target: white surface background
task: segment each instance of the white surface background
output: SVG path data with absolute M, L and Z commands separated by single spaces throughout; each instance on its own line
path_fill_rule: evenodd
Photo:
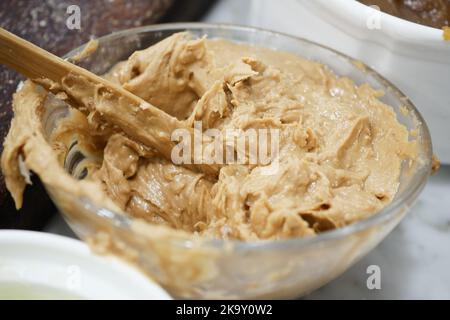
M 312 299 L 443 299 L 450 299 L 450 166 L 441 168 L 437 175 L 431 177 L 417 204 L 409 214 L 395 230 L 372 252 L 344 274 L 324 287 L 306 297 Z M 259 15 L 257 0 L 220 0 L 204 20 L 208 22 L 219 22 L 249 25 L 256 25 L 262 27 L 269 26 Z M 381 269 L 381 290 L 369 290 L 366 285 L 367 277 L 366 268 L 371 265 L 378 265 Z M 52 221 L 47 230 L 51 232 L 67 235 L 74 235 L 59 216 Z M 277 28 L 277 23 L 270 21 L 270 28 L 290 33 L 281 26 Z M 273 1 L 275 10 L 279 10 L 280 1 Z

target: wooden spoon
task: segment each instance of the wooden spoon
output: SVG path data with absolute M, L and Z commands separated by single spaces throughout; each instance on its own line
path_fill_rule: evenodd
M 56 94 L 63 92 L 67 95 L 70 105 L 85 112 L 98 112 L 106 122 L 119 128 L 130 137 L 147 146 L 156 149 L 160 154 L 170 161 L 172 149 L 177 144 L 170 139 L 174 129 L 185 129 L 193 136 L 193 129 L 188 127 L 182 122 L 121 87 L 102 78 L 82 68 L 64 60 L 5 30 L 0 27 L 0 63 L 12 68 Z M 212 165 L 202 165 L 195 167 L 206 173 L 217 174 L 219 167 Z

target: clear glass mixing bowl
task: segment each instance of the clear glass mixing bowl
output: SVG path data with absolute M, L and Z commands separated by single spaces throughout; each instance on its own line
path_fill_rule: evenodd
M 101 253 L 112 253 L 129 261 L 158 282 L 175 297 L 190 298 L 291 298 L 303 295 L 323 285 L 338 276 L 377 245 L 400 221 L 412 206 L 423 188 L 430 173 L 432 149 L 428 128 L 417 110 L 403 94 L 374 71 L 358 62 L 333 50 L 299 38 L 264 30 L 237 26 L 190 23 L 157 25 L 122 31 L 99 39 L 99 50 L 79 64 L 97 74 L 102 74 L 119 61 L 124 60 L 133 52 L 147 47 L 176 32 L 187 30 L 196 36 L 207 35 L 211 38 L 221 38 L 291 52 L 326 64 L 339 75 L 351 78 L 358 84 L 368 83 L 373 87 L 384 91 L 385 95 L 381 100 L 393 107 L 398 116 L 398 120 L 411 130 L 415 130 L 419 151 L 419 157 L 410 164 L 404 163 L 399 190 L 395 200 L 382 211 L 363 221 L 313 237 L 287 240 L 250 242 L 211 240 L 202 240 L 188 235 L 167 233 L 160 228 L 144 224 L 135 219 L 96 206 L 87 199 L 81 199 L 62 191 L 56 186 L 46 186 L 53 199 L 74 231 Z M 56 118 L 43 119 L 45 127 L 51 127 Z M 79 47 L 65 57 L 70 57 L 81 51 Z

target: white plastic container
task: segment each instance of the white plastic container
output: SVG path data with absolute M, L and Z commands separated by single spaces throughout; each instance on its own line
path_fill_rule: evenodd
M 366 63 L 387 78 L 410 98 L 422 114 L 430 128 L 435 152 L 443 163 L 450 164 L 450 41 L 443 41 L 443 31 L 414 23 L 378 11 L 353 0 L 283 0 L 282 2 L 270 0 L 252 0 L 252 22 L 258 26 L 296 35 L 330 47 Z
M 115 259 L 95 256 L 83 242 L 65 237 L 38 232 L 3 230 L 0 234 L 0 299 L 164 299 L 170 299 L 169 295 L 160 287 L 132 267 Z

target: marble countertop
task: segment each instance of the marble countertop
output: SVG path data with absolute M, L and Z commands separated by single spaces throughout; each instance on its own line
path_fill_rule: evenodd
M 450 166 L 443 166 L 436 176 L 431 177 L 416 205 L 400 224 L 381 244 L 345 273 L 335 280 L 305 298 L 312 299 L 450 299 Z M 205 21 L 264 26 L 264 21 L 258 20 L 256 0 L 247 1 L 235 0 L 220 0 L 206 17 Z M 368 276 L 366 269 L 372 265 L 380 266 L 381 276 L 381 289 L 368 290 L 366 283 Z M 58 215 L 48 226 L 47 231 L 69 236 L 74 236 L 68 227 Z

